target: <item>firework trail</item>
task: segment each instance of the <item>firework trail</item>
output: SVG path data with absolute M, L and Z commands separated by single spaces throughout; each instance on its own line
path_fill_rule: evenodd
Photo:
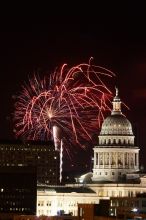
M 61 139 L 60 150 L 60 184 L 62 181 L 62 171 L 63 169 L 62 170 L 63 166 L 63 145 L 62 147 L 63 144 Z
M 99 66 L 91 65 L 91 58 L 88 63 L 84 63 L 68 68 L 67 63 L 53 73 L 41 79 L 39 77 L 35 76 L 31 79 L 27 85 L 23 86 L 20 95 L 17 96 L 15 104 L 14 121 L 14 132 L 16 133 L 16 137 L 22 136 L 29 140 L 45 140 L 54 139 L 55 149 L 60 149 L 61 140 L 63 140 L 63 148 L 69 153 L 69 143 L 82 146 L 82 140 L 90 140 L 94 131 L 98 129 L 103 118 L 104 111 L 109 110 L 109 102 L 112 96 L 111 92 L 105 84 L 103 79 L 114 75 L 111 71 Z

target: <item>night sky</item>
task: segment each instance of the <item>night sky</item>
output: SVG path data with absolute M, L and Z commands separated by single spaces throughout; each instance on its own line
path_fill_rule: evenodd
M 140 152 L 141 164 L 146 165 L 145 159 L 146 149 L 146 94 L 146 15 L 144 5 L 132 5 L 120 7 L 120 5 L 115 8 L 110 7 L 106 5 L 101 8 L 97 7 L 93 10 L 86 11 L 82 9 L 70 14 L 68 9 L 66 13 L 55 11 L 51 13 L 54 9 L 41 13 L 19 13 L 18 15 L 14 13 L 10 14 L 1 15 L 0 20 L 0 111 L 0 139 L 7 139 L 12 140 L 15 138 L 13 133 L 12 114 L 14 110 L 14 101 L 13 97 L 21 90 L 21 85 L 28 80 L 28 76 L 32 76 L 34 72 L 39 72 L 42 74 L 47 71 L 53 72 L 56 67 L 66 63 L 71 66 L 84 62 L 88 62 L 90 57 L 94 57 L 93 63 L 97 65 L 103 66 L 113 71 L 117 75 L 112 80 L 111 89 L 114 93 L 114 85 L 118 86 L 121 99 L 125 104 L 129 106 L 130 110 L 123 108 L 123 112 L 131 122 L 136 136 L 136 141 L 141 150 Z M 85 158 L 88 157 L 86 153 L 82 152 Z M 77 164 L 81 162 L 76 161 Z

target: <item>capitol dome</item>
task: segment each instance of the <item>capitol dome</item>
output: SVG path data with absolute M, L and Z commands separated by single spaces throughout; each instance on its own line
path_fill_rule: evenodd
M 102 125 L 102 126 L 101 130 L 100 135 L 124 135 L 124 136 L 128 135 L 133 135 L 132 126 L 129 120 L 122 114 L 121 109 L 121 102 L 119 97 L 118 96 L 118 89 L 116 89 L 116 95 L 113 100 L 113 109 L 110 116 L 107 117 L 104 121 Z
M 100 135 L 133 135 L 132 128 L 132 126 L 129 120 L 122 114 L 114 114 L 112 115 L 107 117 L 104 121 L 102 125 L 102 126 L 101 130 Z

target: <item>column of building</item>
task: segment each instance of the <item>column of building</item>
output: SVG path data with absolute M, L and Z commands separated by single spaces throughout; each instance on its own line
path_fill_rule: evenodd
M 111 168 L 112 162 L 112 157 L 113 153 L 114 153 L 116 165 L 115 168 L 118 168 L 119 167 L 118 160 L 118 153 L 122 154 L 121 155 L 122 161 L 121 168 L 126 168 L 126 163 L 128 166 L 127 168 L 130 169 L 135 167 L 139 167 L 138 160 L 139 162 L 138 153 L 130 153 L 124 152 L 120 153 L 122 152 L 94 152 L 95 164 L 95 166 L 99 168 L 100 167 L 105 168 L 105 164 L 106 166 L 106 168 Z M 127 153 L 127 157 L 126 159 L 125 155 Z M 108 155 L 106 154 L 108 153 Z M 128 165 L 127 163 L 128 161 Z M 106 164 L 105 163 L 106 161 Z

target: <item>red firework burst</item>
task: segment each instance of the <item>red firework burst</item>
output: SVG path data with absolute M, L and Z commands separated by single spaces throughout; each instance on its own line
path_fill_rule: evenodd
M 23 136 L 30 140 L 46 140 L 53 139 L 56 149 L 60 147 L 60 143 L 61 139 L 67 140 L 67 142 L 78 143 L 82 142 L 82 140 L 87 140 L 92 139 L 93 130 L 94 131 L 98 129 L 103 118 L 103 112 L 109 109 L 109 103 L 111 96 L 111 92 L 103 82 L 102 77 L 110 77 L 114 75 L 111 71 L 99 66 L 91 65 L 91 58 L 89 63 L 83 63 L 72 67 L 69 70 L 66 63 L 57 71 L 41 80 L 35 76 L 29 82 L 27 86 L 23 86 L 22 92 L 17 98 L 15 105 L 15 115 L 14 113 L 15 130 L 16 136 Z

